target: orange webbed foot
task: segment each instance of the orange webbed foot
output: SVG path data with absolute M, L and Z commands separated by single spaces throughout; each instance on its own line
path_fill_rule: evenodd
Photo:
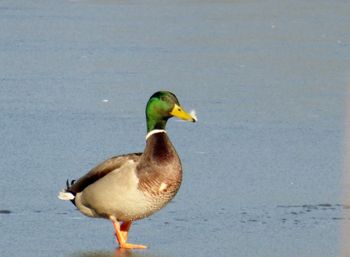
M 131 226 L 132 221 L 124 222 L 120 225 L 118 221 L 114 222 L 113 220 L 113 224 L 115 229 L 116 241 L 119 243 L 120 249 L 145 249 L 148 247 L 144 245 L 143 245 L 127 243 L 128 233 L 129 230 Z

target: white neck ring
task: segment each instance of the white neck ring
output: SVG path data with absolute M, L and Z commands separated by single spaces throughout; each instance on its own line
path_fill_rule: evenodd
M 166 130 L 160 129 L 153 129 L 155 130 L 151 130 L 151 131 L 147 133 L 146 138 L 146 140 L 151 136 L 154 134 L 159 133 L 166 133 Z

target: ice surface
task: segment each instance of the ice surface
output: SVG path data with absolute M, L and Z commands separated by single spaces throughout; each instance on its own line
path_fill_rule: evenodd
M 152 256 L 187 257 L 194 256 L 319 257 L 340 256 L 341 223 L 350 219 L 347 206 L 341 205 L 346 87 L 348 82 L 350 63 L 350 4 L 346 1 L 157 1 L 153 0 L 139 1 L 29 1 L 0 1 L 0 116 L 0 169 L 0 242 L 1 256 L 45 257 L 50 256 Z M 145 105 L 151 93 L 163 89 L 173 91 L 186 110 L 196 109 L 200 118 L 198 123 L 168 122 L 168 133 L 182 160 L 184 171 L 184 182 L 175 200 L 166 208 L 148 219 L 134 223 L 129 241 L 149 245 L 148 251 L 116 252 L 112 225 L 108 221 L 83 217 L 70 203 L 57 200 L 57 194 L 65 185 L 66 178 L 75 179 L 103 160 L 114 155 L 143 150 L 146 131 L 144 112 Z

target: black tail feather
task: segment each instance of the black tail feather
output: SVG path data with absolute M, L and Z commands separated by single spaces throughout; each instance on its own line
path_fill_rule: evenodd
M 69 188 L 74 184 L 76 180 L 73 180 L 69 181 L 69 179 L 67 179 L 66 184 L 66 189 L 64 190 L 69 191 Z

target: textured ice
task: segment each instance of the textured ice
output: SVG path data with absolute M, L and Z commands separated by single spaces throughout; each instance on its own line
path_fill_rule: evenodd
M 0 242 L 1 256 L 45 257 L 50 256 L 155 256 L 184 257 L 195 256 L 320 257 L 339 256 L 342 242 L 342 224 L 350 219 L 349 208 L 341 204 L 344 136 L 345 99 L 350 67 L 350 4 L 346 1 L 209 1 L 93 1 L 8 1 L 0 1 L 0 117 L 0 170 Z M 129 241 L 149 245 L 148 251 L 116 252 L 112 225 L 107 220 L 85 218 L 70 203 L 57 200 L 57 193 L 65 184 L 66 179 L 76 179 L 100 162 L 114 155 L 143 151 L 146 131 L 144 108 L 149 97 L 157 90 L 169 90 L 175 92 L 186 111 L 195 108 L 200 116 L 198 123 L 168 122 L 167 131 L 182 160 L 184 175 L 183 184 L 174 201 L 154 216 L 134 224 Z

